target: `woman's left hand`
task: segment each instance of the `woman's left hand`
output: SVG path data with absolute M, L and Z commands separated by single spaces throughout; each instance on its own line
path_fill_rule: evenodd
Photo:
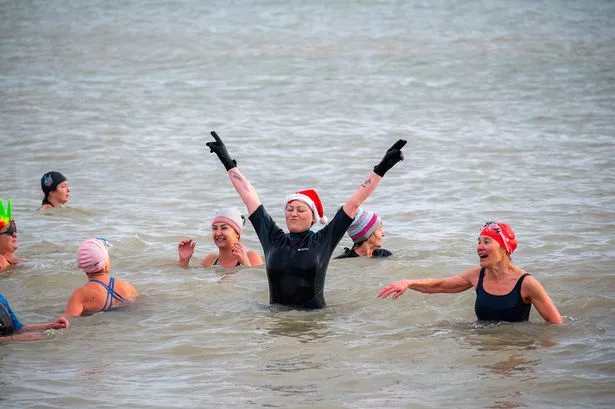
M 242 243 L 238 242 L 234 244 L 233 245 L 231 250 L 233 255 L 240 263 L 242 265 L 250 266 L 251 264 L 248 257 L 247 251 L 245 247 Z
M 55 322 L 51 324 L 51 328 L 49 329 L 62 329 L 69 328 L 70 325 L 68 320 L 64 317 L 58 317 Z

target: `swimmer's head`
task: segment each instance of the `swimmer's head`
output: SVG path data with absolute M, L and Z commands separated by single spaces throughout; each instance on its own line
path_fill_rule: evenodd
M 304 203 L 309 207 L 313 214 L 313 218 L 314 222 L 318 221 L 322 224 L 326 224 L 328 220 L 324 213 L 324 208 L 320 198 L 317 193 L 314 189 L 306 189 L 308 190 L 303 190 L 290 195 L 286 199 L 284 204 L 286 209 L 289 203 L 296 200 L 300 201 Z
M 347 233 L 355 244 L 367 240 L 382 223 L 380 218 L 377 213 L 361 208 L 359 208 L 352 223 L 348 229 Z
M 77 264 L 79 268 L 83 269 L 84 272 L 89 274 L 103 271 L 109 261 L 108 246 L 105 239 L 88 239 L 81 244 L 77 251 L 76 256 Z
M 488 222 L 483 227 L 479 235 L 480 236 L 487 236 L 498 242 L 501 247 L 510 257 L 517 247 L 517 242 L 514 231 L 510 225 L 504 223 Z
M 12 204 L 11 199 L 8 199 L 5 206 L 3 201 L 0 198 L 0 231 L 2 231 L 9 227 L 11 223 L 12 218 L 11 220 Z
M 44 174 L 41 179 L 41 187 L 46 198 L 50 192 L 56 189 L 59 184 L 67 180 L 67 179 L 61 172 L 51 171 Z
M 221 210 L 217 212 L 211 225 L 218 223 L 225 223 L 234 229 L 240 237 L 243 233 L 243 228 L 245 225 L 246 218 L 238 208 L 233 207 L 228 209 Z

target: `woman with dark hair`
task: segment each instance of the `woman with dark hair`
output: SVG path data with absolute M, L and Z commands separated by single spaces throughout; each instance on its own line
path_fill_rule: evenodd
M 61 172 L 51 171 L 44 174 L 41 179 L 41 186 L 44 196 L 40 210 L 44 210 L 56 207 L 63 207 L 68 201 L 70 197 L 70 192 L 69 183 L 66 177 Z

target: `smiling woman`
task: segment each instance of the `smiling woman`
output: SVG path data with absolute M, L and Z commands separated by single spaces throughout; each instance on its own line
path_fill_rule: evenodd
M 480 321 L 506 321 L 511 322 L 528 321 L 532 304 L 546 322 L 558 324 L 563 323 L 563 319 L 542 285 L 531 275 L 512 263 L 511 256 L 517 247 L 517 243 L 513 229 L 506 223 L 487 222 L 478 236 L 477 252 L 480 266 L 471 268 L 458 275 L 442 279 L 428 279 L 400 280 L 382 288 L 377 296 L 384 299 L 392 294 L 392 299 L 398 299 L 408 288 L 425 293 L 460 293 L 473 287 L 476 289 L 475 314 Z
M 313 309 L 322 308 L 326 305 L 324 297 L 324 285 L 326 273 L 333 251 L 352 222 L 360 206 L 371 194 L 379 184 L 386 172 L 403 159 L 402 148 L 407 144 L 405 140 L 400 139 L 387 150 L 383 158 L 373 169 L 369 176 L 337 211 L 332 221 L 328 224 L 320 197 L 314 189 L 301 190 L 288 196 L 285 201 L 285 218 L 289 233 L 285 233 L 273 220 L 262 204 L 254 188 L 239 170 L 236 161 L 230 157 L 224 144 L 216 132 L 210 132 L 215 141 L 206 144 L 212 153 L 216 154 L 225 168 L 233 186 L 242 199 L 248 211 L 250 220 L 259 238 L 265 254 L 266 268 L 269 285 L 270 303 L 300 308 Z M 327 225 L 316 232 L 310 229 L 317 222 Z
M 230 268 L 242 266 L 258 266 L 263 264 L 262 258 L 258 252 L 246 248 L 240 240 L 243 233 L 243 228 L 245 224 L 245 218 L 239 209 L 235 208 L 222 210 L 217 212 L 212 223 L 212 238 L 219 250 L 218 253 L 210 253 L 203 259 L 201 264 L 205 267 L 210 267 L 216 265 L 226 268 Z M 196 244 L 192 239 L 182 240 L 178 245 L 179 261 L 179 266 L 188 266 L 193 254 Z

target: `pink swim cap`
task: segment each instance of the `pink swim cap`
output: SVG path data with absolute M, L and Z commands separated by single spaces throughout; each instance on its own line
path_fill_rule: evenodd
M 101 241 L 97 239 L 88 239 L 81 244 L 77 251 L 76 255 L 77 265 L 86 273 L 94 273 L 104 269 L 108 258 L 108 253 L 106 245 Z

